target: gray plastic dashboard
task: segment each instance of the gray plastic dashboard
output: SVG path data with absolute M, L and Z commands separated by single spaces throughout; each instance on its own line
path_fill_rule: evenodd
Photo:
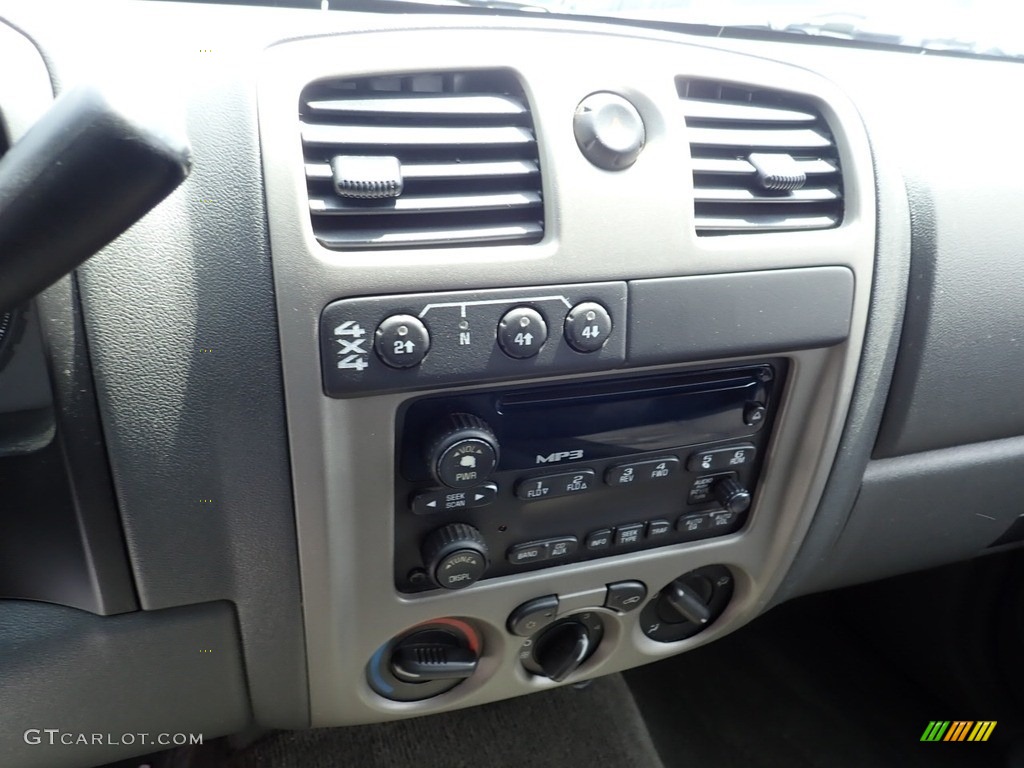
M 522 31 L 510 23 L 506 29 L 432 29 L 430 50 L 421 48 L 417 29 L 292 41 L 270 48 L 263 62 L 259 96 L 260 125 L 281 336 L 303 584 L 312 721 L 321 725 L 363 722 L 466 706 L 537 690 L 552 684 L 527 674 L 518 660 L 522 642 L 503 630 L 507 616 L 519 603 L 548 593 L 560 594 L 563 610 L 601 606 L 597 596 L 607 583 L 637 578 L 656 590 L 681 574 L 704 565 L 724 562 L 736 575 L 738 589 L 725 615 L 696 639 L 667 644 L 652 642 L 640 631 L 637 614 L 605 612 L 606 636 L 594 657 L 569 680 L 577 680 L 665 657 L 733 630 L 763 611 L 782 581 L 819 502 L 846 415 L 867 318 L 873 269 L 875 205 L 871 152 L 858 115 L 840 92 L 808 72 L 763 61 L 625 35 L 574 29 L 533 31 L 528 56 L 518 42 Z M 629 350 L 649 350 L 628 373 L 703 361 L 736 362 L 745 354 L 784 354 L 794 363 L 751 523 L 739 534 L 704 543 L 672 546 L 488 581 L 459 592 L 408 600 L 393 590 L 387 548 L 394 535 L 390 518 L 395 415 L 405 396 L 392 394 L 349 400 L 323 397 L 319 357 L 309 352 L 317 337 L 320 308 L 338 299 L 368 295 L 608 281 L 630 281 L 631 317 L 665 304 L 664 322 L 629 322 Z M 399 72 L 471 69 L 509 68 L 529 96 L 543 172 L 546 233 L 537 245 L 337 253 L 321 247 L 309 225 L 304 168 L 293 110 L 303 88 L 314 80 Z M 694 232 L 685 124 L 674 80 L 680 76 L 705 77 L 801 93 L 828 115 L 844 171 L 845 217 L 838 229 L 700 238 Z M 487 650 L 478 673 L 449 693 L 421 702 L 390 702 L 365 683 L 365 661 L 393 636 L 424 621 L 450 616 L 470 621 L 482 632 Z M 647 127 L 647 143 L 637 165 L 617 174 L 594 167 L 580 154 L 571 130 L 571 115 L 582 98 L 596 91 L 618 92 L 635 103 Z M 843 267 L 850 276 L 848 299 L 827 288 L 823 305 L 816 305 L 815 267 Z M 752 306 L 762 325 L 738 323 L 730 311 L 715 321 L 714 306 Z M 558 78 L 550 77 L 569 46 L 590 65 Z M 676 327 L 694 328 L 684 353 L 664 344 Z M 839 334 L 815 336 L 831 319 L 829 303 L 849 322 Z M 386 46 L 393 51 L 387 68 L 373 61 L 373 52 Z M 738 271 L 750 276 L 744 281 L 709 278 Z
M 148 656 L 136 679 L 157 670 L 162 641 L 181 644 L 183 606 L 197 606 L 189 622 L 224 644 L 222 719 L 210 733 L 235 731 L 245 719 L 280 728 L 367 722 L 468 706 L 551 686 L 522 672 L 505 617 L 524 600 L 557 591 L 567 611 L 593 607 L 606 582 L 640 578 L 654 589 L 693 567 L 723 562 L 737 573 L 737 593 L 722 619 L 697 638 L 663 646 L 644 637 L 634 615 L 606 612 L 607 644 L 571 681 L 627 668 L 710 642 L 788 597 L 978 555 L 1017 519 L 1024 450 L 1016 383 L 1021 372 L 1021 271 L 1016 269 L 1020 157 L 979 165 L 968 141 L 976 115 L 989 115 L 988 136 L 1014 142 L 1012 112 L 1001 95 L 1020 88 L 1020 64 L 804 44 L 724 40 L 547 19 L 396 16 L 127 2 L 102 11 L 67 2 L 59 23 L 32 4 L 0 3 L 0 15 L 26 31 L 43 52 L 59 91 L 89 70 L 112 79 L 125 60 L 186 107 L 198 172 L 178 193 L 78 273 L 78 289 L 128 557 Z M 746 308 L 767 308 L 779 291 L 758 291 L 758 274 L 779 280 L 823 267 L 847 270 L 852 277 L 851 311 L 840 339 L 801 337 L 799 289 L 779 315 L 795 324 L 777 339 L 736 336 L 674 356 L 602 375 L 614 378 L 785 356 L 792 370 L 750 525 L 732 536 L 491 580 L 461 592 L 407 598 L 394 590 L 390 557 L 395 419 L 409 392 L 338 401 L 323 394 L 317 345 L 319 312 L 332 301 L 355 297 L 596 282 L 727 281 L 731 288 L 699 293 L 701 322 L 743 290 Z M 513 70 L 527 92 L 539 140 L 547 230 L 538 244 L 368 253 L 326 251 L 311 232 L 296 115 L 300 91 L 315 78 L 495 66 Z M 673 81 L 680 76 L 720 78 L 804 94 L 825 113 L 842 153 L 847 210 L 842 227 L 814 232 L 698 238 L 694 233 L 686 130 Z M 477 676 L 446 695 L 420 703 L 387 702 L 366 685 L 366 660 L 394 634 L 438 616 L 461 616 L 479 625 L 489 650 Z M 583 95 L 613 90 L 634 100 L 650 131 L 641 162 L 618 176 L 599 171 L 582 159 L 571 132 L 572 111 Z M 102 618 L 77 623 L 65 610 L 21 602 L 8 615 L 37 631 L 104 633 Z M 109 715 L 133 727 L 195 723 L 184 692 L 179 706 Z M 58 702 L 66 678 L 42 681 L 34 694 L 41 702 Z M 504 379 L 508 385 L 592 379 L 563 375 Z M 879 90 L 877 72 L 884 69 L 908 88 Z M 570 46 L 582 65 L 553 78 Z M 181 655 L 174 664 L 197 680 L 208 673 Z M 217 514 L 189 505 L 213 496 Z M 0 639 L 18 645 L 18 631 L 3 629 Z M 988 489 L 981 505 L 967 480 Z M 623 215 L 621 199 L 644 201 Z M 76 683 L 82 691 L 99 682 L 89 675 Z M 129 691 L 134 679 L 127 672 L 116 684 Z M 682 303 L 675 321 L 692 321 Z

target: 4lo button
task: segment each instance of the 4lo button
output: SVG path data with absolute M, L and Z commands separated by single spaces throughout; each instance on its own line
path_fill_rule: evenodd
M 611 334 L 613 327 L 612 318 L 605 307 L 595 302 L 583 302 L 573 307 L 566 316 L 564 326 L 564 334 L 566 342 L 576 351 L 584 353 L 591 353 L 599 350 L 604 346 Z

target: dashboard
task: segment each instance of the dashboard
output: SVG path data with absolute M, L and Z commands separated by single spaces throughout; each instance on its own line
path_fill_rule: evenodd
M 391 14 L 124 1 L 95 9 L 62 3 L 59 19 L 33 6 L 0 2 L 0 118 L 13 148 L 61 94 L 88 80 L 154 100 L 191 143 L 191 173 L 180 187 L 78 269 L 11 311 L 0 376 L 0 694 L 13 765 L 85 765 L 133 754 L 130 746 L 82 753 L 26 747 L 20 733 L 57 712 L 73 731 L 194 730 L 214 736 L 260 727 L 298 728 L 371 723 L 480 705 L 628 669 L 712 643 L 790 598 L 1010 549 L 1024 540 L 1024 410 L 1016 391 L 1022 363 L 1020 157 L 984 148 L 1013 146 L 1020 63 L 816 43 L 700 36 L 663 28 L 535 15 Z

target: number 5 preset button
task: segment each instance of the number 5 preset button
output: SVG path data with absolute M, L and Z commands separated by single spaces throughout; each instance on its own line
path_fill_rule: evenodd
M 516 497 L 525 501 L 532 501 L 587 492 L 593 489 L 596 481 L 595 471 L 590 470 L 580 470 L 576 472 L 548 475 L 524 479 L 518 482 L 515 488 Z
M 519 307 L 508 311 L 501 319 L 497 331 L 499 345 L 505 354 L 515 359 L 525 359 L 537 355 L 548 338 L 547 326 L 542 316 L 534 309 L 527 307 Z

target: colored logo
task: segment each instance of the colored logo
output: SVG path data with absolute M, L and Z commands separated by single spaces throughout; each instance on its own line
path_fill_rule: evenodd
M 923 742 L 935 742 L 939 741 L 954 742 L 972 741 L 977 742 L 988 741 L 998 721 L 930 721 L 920 739 Z

